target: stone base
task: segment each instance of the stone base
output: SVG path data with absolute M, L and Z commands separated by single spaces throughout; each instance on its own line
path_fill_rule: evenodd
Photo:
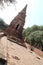
M 27 48 L 26 44 L 25 44 L 24 40 L 19 39 L 15 37 L 9 36 L 7 36 L 7 39 L 11 41 L 24 47 Z

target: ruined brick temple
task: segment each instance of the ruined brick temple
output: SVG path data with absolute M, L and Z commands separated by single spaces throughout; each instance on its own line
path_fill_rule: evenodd
M 22 11 L 13 19 L 9 26 L 5 31 L 5 35 L 6 35 L 9 37 L 7 38 L 14 41 L 15 39 L 17 42 L 24 43 L 23 36 L 22 37 L 23 27 L 25 22 L 26 12 L 27 4 Z
M 32 51 L 29 49 L 30 45 L 28 45 L 28 44 L 26 45 L 27 46 L 27 48 L 23 47 L 25 44 L 22 36 L 23 27 L 25 22 L 25 17 L 26 17 L 26 8 L 27 6 L 25 6 L 25 8 L 12 20 L 11 24 L 8 27 L 4 32 L 0 32 L 0 65 L 43 65 L 43 58 L 42 57 L 43 57 L 43 52 L 41 52 L 40 50 L 37 49 L 34 49 L 34 51 Z M 20 43 L 21 43 L 20 45 L 18 45 Z M 24 44 L 21 46 L 21 44 Z M 40 56 L 38 54 L 40 54 Z M 15 43 L 18 43 L 18 44 Z M 42 54 L 42 57 L 41 57 Z M 34 52 L 35 51 L 35 53 Z M 37 53 L 39 53 L 37 54 Z M 12 41 L 13 41 L 13 42 Z M 16 41 L 16 42 L 15 42 Z

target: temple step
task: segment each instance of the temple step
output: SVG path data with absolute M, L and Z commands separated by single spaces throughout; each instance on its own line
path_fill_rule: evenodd
M 10 37 L 6 38 L 9 40 L 10 40 L 10 41 L 15 43 L 26 48 L 27 48 L 25 43 L 21 43 L 18 38 L 18 41 L 17 39 L 13 39 Z

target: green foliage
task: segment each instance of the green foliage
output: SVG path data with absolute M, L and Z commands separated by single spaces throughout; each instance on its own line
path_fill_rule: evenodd
M 28 26 L 28 28 L 23 30 L 23 36 L 24 38 L 28 36 L 30 33 L 30 28 Z
M 28 36 L 29 41 L 32 43 L 32 42 L 35 43 L 35 42 L 38 43 L 42 42 L 43 38 L 43 31 L 36 31 L 32 33 Z
M 43 26 L 39 26 L 35 25 L 29 28 L 28 26 L 28 28 L 23 30 L 23 32 L 24 38 L 30 35 L 32 32 L 37 31 L 43 31 Z
M 0 30 L 5 30 L 3 29 L 7 28 L 8 25 L 0 18 Z
M 32 45 L 41 49 L 42 51 L 43 47 L 43 26 L 39 26 L 35 25 L 30 28 L 28 27 L 26 30 L 25 28 L 23 32 L 24 38 L 25 39 L 26 37 L 26 42 Z

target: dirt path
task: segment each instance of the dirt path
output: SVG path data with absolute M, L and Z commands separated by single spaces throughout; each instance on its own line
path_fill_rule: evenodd
M 1 48 L 1 51 L 3 49 L 3 54 L 5 50 L 5 55 L 8 54 L 6 57 L 7 58 L 9 65 L 43 65 L 43 58 L 39 56 L 35 52 L 30 51 L 30 49 L 27 49 L 17 44 L 10 41 L 9 40 L 8 41 L 6 37 L 4 37 L 0 40 L 0 45 L 1 47 L 0 48 Z M 3 45 L 3 48 L 2 48 L 2 45 Z M 5 48 L 4 50 L 3 48 Z M 3 44 L 1 45 L 1 44 Z

